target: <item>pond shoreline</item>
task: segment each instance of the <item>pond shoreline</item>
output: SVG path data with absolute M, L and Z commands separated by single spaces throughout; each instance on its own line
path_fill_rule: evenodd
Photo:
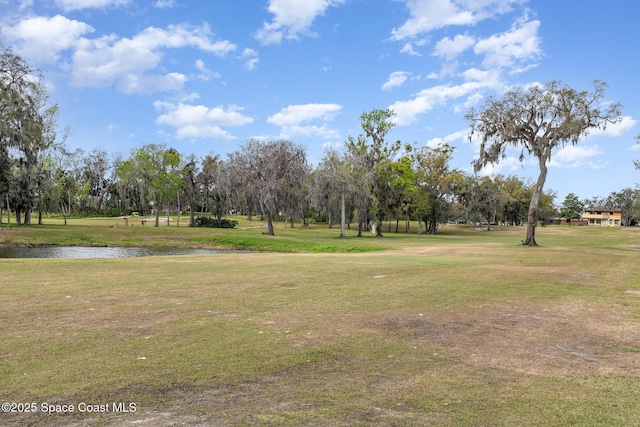
M 258 253 L 258 251 L 237 250 L 229 249 L 191 248 L 181 248 L 177 247 L 171 248 L 164 247 L 160 248 L 155 247 L 129 246 L 94 246 L 72 245 L 41 245 L 39 246 L 0 246 L 0 259 L 35 258 L 41 259 L 48 258 L 63 259 L 90 258 L 94 259 L 99 258 L 134 258 L 156 256 L 212 255 L 227 254 L 237 254 Z

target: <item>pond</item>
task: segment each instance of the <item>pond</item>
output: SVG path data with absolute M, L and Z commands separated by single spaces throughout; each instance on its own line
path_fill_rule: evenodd
M 154 256 L 183 255 L 219 254 L 232 253 L 252 253 L 255 251 L 221 250 L 193 249 L 154 249 L 135 247 L 91 247 L 71 246 L 67 247 L 57 246 L 55 247 L 0 247 L 0 258 L 128 258 Z

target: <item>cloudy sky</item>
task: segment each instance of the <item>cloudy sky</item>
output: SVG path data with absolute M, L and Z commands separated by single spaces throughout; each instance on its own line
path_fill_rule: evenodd
M 455 146 L 453 166 L 469 170 L 478 145 L 468 141 L 464 112 L 513 86 L 559 80 L 579 90 L 590 90 L 593 78 L 608 82 L 607 100 L 623 103 L 623 121 L 603 132 L 593 132 L 578 145 L 554 152 L 546 188 L 556 190 L 559 204 L 570 191 L 585 197 L 604 196 L 640 182 L 640 172 L 634 170 L 632 160 L 640 157 L 634 138 L 639 133 L 640 101 L 637 78 L 640 4 L 633 1 L 564 0 L 557 2 L 538 0 L 55 0 L 0 0 L 0 41 L 43 70 L 53 99 L 61 108 L 60 125 L 73 128 L 68 146 L 126 154 L 146 143 L 165 143 L 185 154 L 229 153 L 249 138 L 275 139 L 286 138 L 307 147 L 311 163 L 317 163 L 326 147 L 341 147 L 348 136 L 360 134 L 359 115 L 374 108 L 393 108 L 397 125 L 390 139 L 421 145 L 447 142 Z M 537 177 L 535 162 L 519 163 L 515 155 L 492 169 L 497 174 Z

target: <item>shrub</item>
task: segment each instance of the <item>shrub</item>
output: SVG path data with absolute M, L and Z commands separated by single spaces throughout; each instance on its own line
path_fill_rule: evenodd
M 195 218 L 194 225 L 196 227 L 222 228 L 235 228 L 239 222 L 235 220 L 223 219 L 219 221 L 217 219 L 210 216 L 200 216 Z

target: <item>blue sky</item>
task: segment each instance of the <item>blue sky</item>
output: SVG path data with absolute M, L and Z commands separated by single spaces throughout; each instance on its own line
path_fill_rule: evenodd
M 564 0 L 557 2 L 538 0 L 46 0 L 0 0 L 0 39 L 31 63 L 43 68 L 52 100 L 60 104 L 60 127 L 70 126 L 73 133 L 67 142 L 71 148 L 100 149 L 124 155 L 146 143 L 165 143 L 184 154 L 231 153 L 241 143 L 255 137 L 267 140 L 285 138 L 307 147 L 310 161 L 316 165 L 326 147 L 340 148 L 348 136 L 360 134 L 359 115 L 374 108 L 393 108 L 398 123 L 389 139 L 429 146 L 445 141 L 456 147 L 452 166 L 467 170 L 478 151 L 478 144 L 467 140 L 468 129 L 463 117 L 471 106 L 478 106 L 490 95 L 498 96 L 513 86 L 560 80 L 578 90 L 590 90 L 593 78 L 608 82 L 607 100 L 623 103 L 623 121 L 580 140 L 579 145 L 554 152 L 545 189 L 556 190 L 559 204 L 570 191 L 581 197 L 606 196 L 640 181 L 632 161 L 640 156 L 634 137 L 639 134 L 640 100 L 636 75 L 640 5 L 635 1 Z M 537 178 L 537 165 L 529 159 L 520 165 L 516 154 L 487 172 Z

